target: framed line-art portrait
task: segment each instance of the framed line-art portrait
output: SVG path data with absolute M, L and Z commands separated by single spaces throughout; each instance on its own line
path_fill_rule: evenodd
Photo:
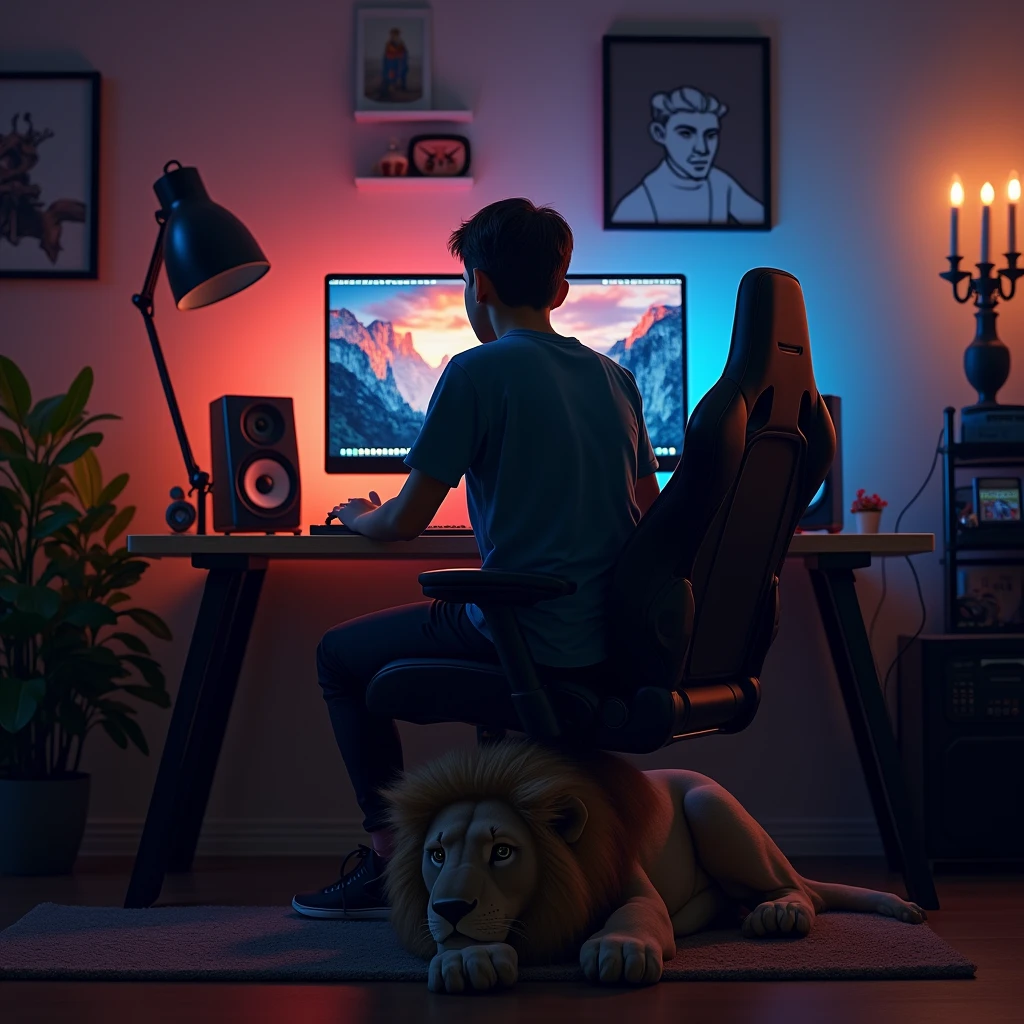
M 0 72 L 0 278 L 97 278 L 98 231 L 100 74 L 95 72 Z
M 604 108 L 604 225 L 606 229 L 770 230 L 772 223 L 771 196 L 770 41 L 767 37 L 607 36 L 603 40 Z
M 431 11 L 426 8 L 377 8 L 369 7 L 356 10 L 355 100 L 357 110 L 386 110 L 391 111 L 431 109 Z

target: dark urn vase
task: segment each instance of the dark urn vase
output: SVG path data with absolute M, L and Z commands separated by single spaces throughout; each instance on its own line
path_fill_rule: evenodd
M 1010 350 L 998 337 L 996 327 L 997 314 L 994 309 L 995 299 L 990 303 L 980 306 L 975 314 L 976 324 L 975 337 L 964 352 L 964 367 L 968 382 L 978 391 L 978 400 L 974 407 L 997 407 L 996 394 L 1008 378 L 1010 370 Z M 992 286 L 988 286 L 988 292 L 992 293 Z
M 0 875 L 50 875 L 70 873 L 77 857 L 83 836 L 89 800 L 90 775 L 82 773 L 70 773 L 53 779 L 25 780 L 0 778 Z

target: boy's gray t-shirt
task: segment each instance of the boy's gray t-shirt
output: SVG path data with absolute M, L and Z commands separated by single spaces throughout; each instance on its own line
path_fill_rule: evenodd
M 450 360 L 433 393 L 420 434 L 405 460 L 409 466 L 454 487 L 466 475 L 468 507 L 484 568 L 551 574 L 577 583 L 575 594 L 516 611 L 534 658 L 541 664 L 563 667 L 591 665 L 607 658 L 604 636 L 607 587 L 614 562 L 641 515 L 635 500 L 635 481 L 656 471 L 658 464 L 643 421 L 641 396 L 630 372 L 570 337 L 516 329 L 497 340 L 457 354 Z M 470 618 L 485 635 L 489 635 L 480 609 L 470 605 Z

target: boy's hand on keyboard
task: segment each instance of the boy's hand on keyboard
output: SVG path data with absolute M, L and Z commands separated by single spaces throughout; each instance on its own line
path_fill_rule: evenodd
M 362 516 L 379 508 L 381 503 L 377 492 L 371 490 L 369 498 L 351 498 L 346 502 L 338 505 L 332 510 L 336 518 L 351 530 L 358 532 L 356 521 Z

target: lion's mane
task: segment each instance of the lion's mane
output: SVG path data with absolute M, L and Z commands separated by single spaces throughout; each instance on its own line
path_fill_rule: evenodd
M 524 819 L 536 843 L 539 865 L 538 884 L 520 918 L 521 933 L 511 931 L 506 941 L 516 949 L 522 963 L 556 962 L 577 956 L 580 946 L 622 902 L 624 886 L 655 815 L 656 799 L 653 788 L 642 772 L 620 758 L 599 751 L 574 756 L 522 741 L 505 741 L 452 752 L 407 773 L 385 793 L 395 837 L 395 851 L 384 876 L 393 926 L 404 948 L 428 960 L 437 950 L 426 926 L 429 894 L 422 877 L 422 854 L 428 828 L 438 813 L 454 803 L 490 799 L 504 801 Z M 573 795 L 587 806 L 588 821 L 579 840 L 570 846 L 554 828 Z

